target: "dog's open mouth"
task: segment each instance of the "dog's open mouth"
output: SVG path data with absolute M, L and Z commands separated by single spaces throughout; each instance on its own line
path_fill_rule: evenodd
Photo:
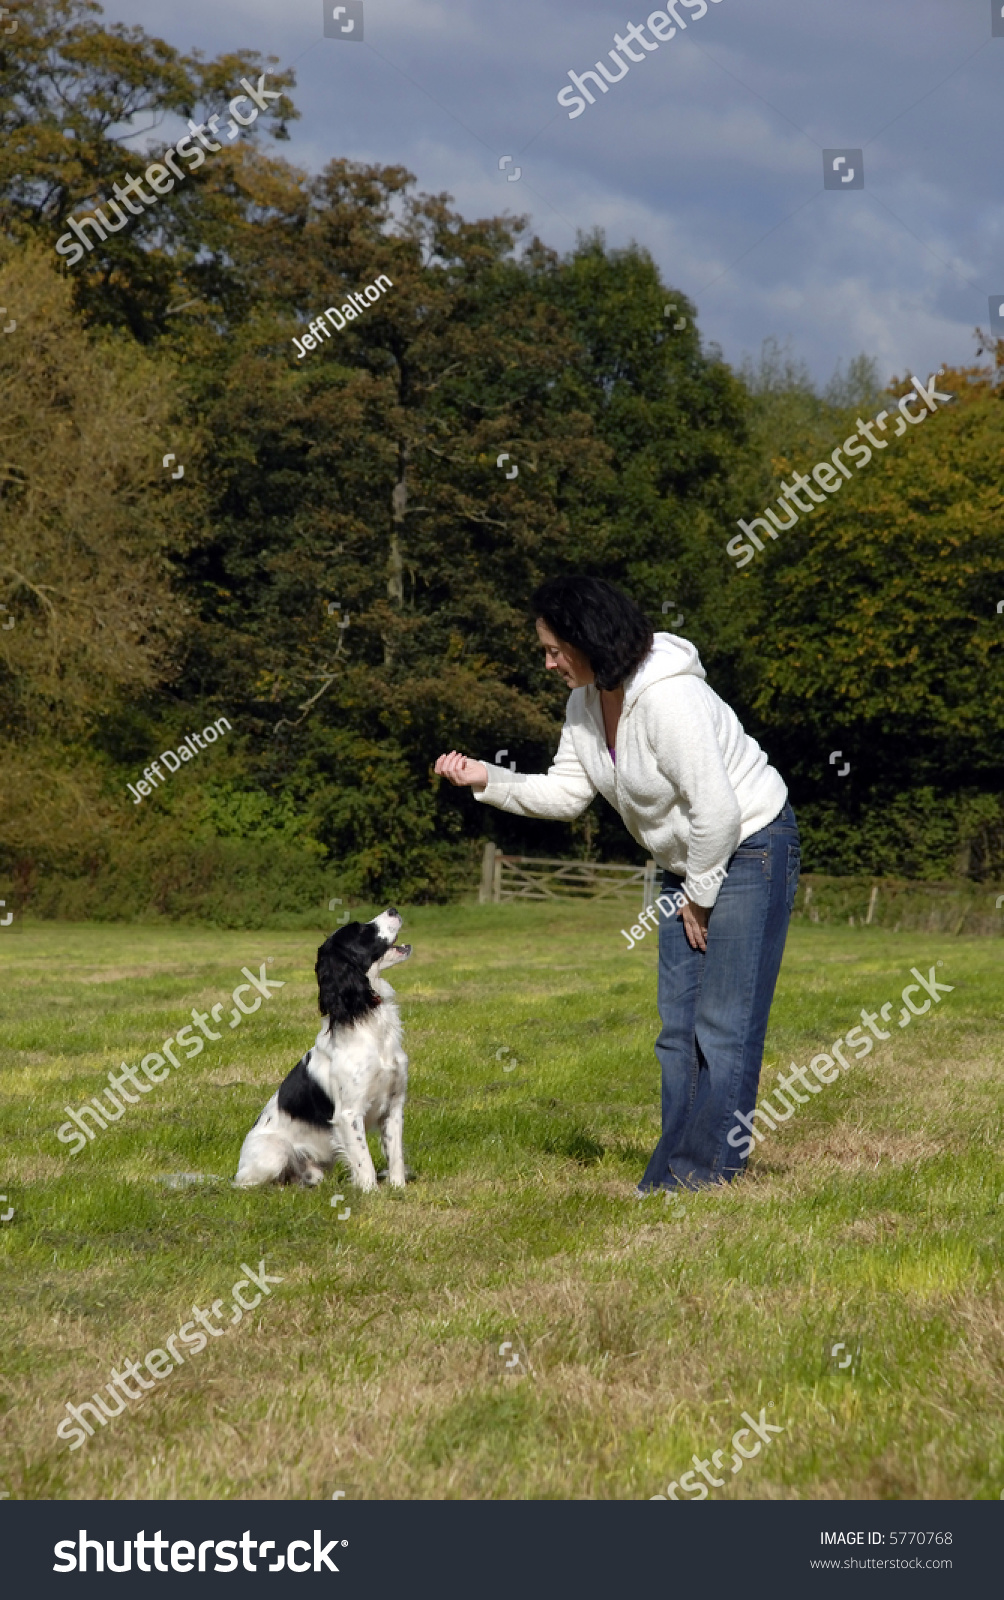
M 387 971 L 405 962 L 412 953 L 412 945 L 407 944 L 390 944 L 377 960 L 371 970 L 378 973 Z

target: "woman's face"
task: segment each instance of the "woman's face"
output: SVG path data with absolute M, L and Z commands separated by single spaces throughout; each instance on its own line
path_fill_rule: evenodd
M 536 632 L 545 651 L 545 665 L 547 670 L 557 670 L 569 689 L 594 684 L 594 674 L 587 657 L 573 646 L 557 639 L 542 618 L 536 620 Z

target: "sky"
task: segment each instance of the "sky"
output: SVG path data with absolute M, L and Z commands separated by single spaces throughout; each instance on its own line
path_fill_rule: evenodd
M 700 334 L 736 366 L 774 336 L 823 384 L 860 351 L 876 357 L 880 379 L 975 361 L 974 327 L 989 328 L 989 296 L 1004 298 L 1004 195 L 996 167 L 1004 109 L 1004 2 L 983 0 L 674 0 L 680 25 L 672 38 L 655 39 L 676 25 L 665 13 L 581 0 L 351 0 L 336 11 L 334 0 L 173 0 L 106 0 L 104 20 L 136 24 L 185 51 L 257 50 L 295 68 L 300 120 L 290 125 L 291 140 L 267 148 L 314 172 L 334 157 L 407 166 L 425 192 L 448 192 L 465 217 L 520 213 L 545 243 L 565 254 L 580 234 L 601 228 L 611 248 L 638 242 L 656 259 L 665 282 L 695 303 Z M 595 100 L 575 116 L 569 73 L 582 74 L 601 59 L 616 78 L 615 34 L 639 60 L 604 93 L 585 79 Z M 325 16 L 331 28 L 354 26 L 344 37 L 325 37 Z

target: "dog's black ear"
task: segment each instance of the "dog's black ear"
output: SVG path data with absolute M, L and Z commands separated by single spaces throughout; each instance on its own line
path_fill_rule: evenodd
M 321 1014 L 328 1017 L 330 1026 L 349 1025 L 359 1020 L 380 1003 L 380 998 L 371 987 L 365 973 L 357 962 L 336 947 L 332 948 L 330 940 L 320 947 L 315 968 L 318 984 L 318 1003 Z

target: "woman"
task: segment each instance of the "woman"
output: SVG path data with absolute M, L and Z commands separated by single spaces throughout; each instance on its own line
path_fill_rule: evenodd
M 660 924 L 658 1001 L 662 1027 L 655 1049 L 662 1069 L 662 1132 L 638 1192 L 728 1182 L 743 1170 L 752 1141 L 745 1132 L 756 1099 L 766 1028 L 799 874 L 800 838 L 784 782 L 726 704 L 709 688 L 694 645 L 670 633 L 655 634 L 634 601 L 602 579 L 570 575 L 545 581 L 532 599 L 547 669 L 557 671 L 571 690 L 559 749 L 547 775 L 518 776 L 454 752 L 438 757 L 435 770 L 455 785 L 470 786 L 477 799 L 518 815 L 571 820 L 599 793 L 612 803 L 632 835 L 664 869 L 663 890 L 682 890 L 679 913 Z

